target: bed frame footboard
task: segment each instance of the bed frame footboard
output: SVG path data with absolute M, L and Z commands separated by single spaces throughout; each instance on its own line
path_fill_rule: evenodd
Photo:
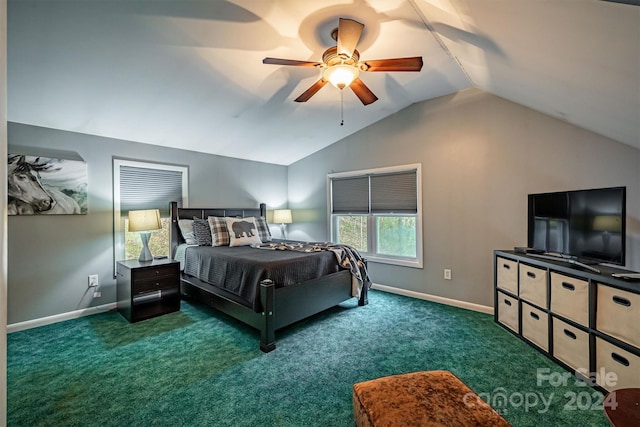
M 351 276 L 348 271 L 345 270 L 299 284 L 280 288 L 276 288 L 275 284 L 269 279 L 262 281 L 260 285 L 260 299 L 263 310 L 260 314 L 220 294 L 210 285 L 204 283 L 193 277 L 183 277 L 181 283 L 181 290 L 182 294 L 202 302 L 260 331 L 260 351 L 269 352 L 276 348 L 275 337 L 275 331 L 285 327 L 335 306 L 352 298 L 351 293 Z M 366 305 L 366 289 L 359 298 L 358 305 Z
M 311 316 L 333 307 L 352 298 L 351 293 L 351 275 L 349 271 L 344 270 L 333 274 L 295 285 L 280 288 L 276 288 L 271 280 L 266 280 L 261 283 L 261 302 L 264 309 L 263 315 L 265 320 L 261 330 L 261 340 L 260 347 L 262 351 L 267 352 L 275 349 L 275 330 L 283 328 Z M 367 304 L 367 290 L 363 289 L 357 305 L 362 306 Z

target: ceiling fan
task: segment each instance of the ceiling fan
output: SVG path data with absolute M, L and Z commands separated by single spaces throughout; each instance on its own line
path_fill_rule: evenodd
M 332 31 L 331 37 L 337 41 L 337 45 L 329 48 L 323 53 L 322 62 L 318 62 L 273 58 L 268 57 L 263 59 L 263 64 L 281 65 L 318 68 L 322 70 L 321 78 L 297 98 L 295 102 L 306 102 L 323 87 L 328 83 L 341 90 L 349 86 L 363 104 L 367 105 L 375 102 L 378 98 L 364 83 L 359 77 L 360 71 L 371 72 L 420 71 L 423 65 L 422 57 L 411 57 L 360 61 L 360 54 L 356 48 L 365 25 L 352 19 L 340 18 L 338 27 Z

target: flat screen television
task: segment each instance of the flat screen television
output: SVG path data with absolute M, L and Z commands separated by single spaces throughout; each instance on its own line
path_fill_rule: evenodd
M 606 263 L 620 265 L 625 265 L 626 205 L 626 187 L 605 188 L 534 194 L 528 195 L 528 247 L 548 253 L 558 254 L 580 260 L 585 263 Z

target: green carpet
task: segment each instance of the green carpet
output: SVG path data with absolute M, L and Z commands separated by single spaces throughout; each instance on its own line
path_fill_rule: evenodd
M 571 377 L 565 385 L 553 386 L 546 380 L 537 385 L 537 369 L 546 369 L 557 378 L 566 371 L 494 323 L 492 316 L 438 304 L 372 290 L 368 307 L 357 307 L 355 299 L 276 334 L 277 349 L 265 355 L 258 350 L 258 332 L 204 306 L 182 301 L 181 311 L 131 325 L 115 311 L 62 322 L 8 335 L 8 426 L 353 426 L 352 384 L 382 376 L 422 370 L 448 369 L 497 409 L 513 426 L 607 426 L 599 401 L 603 396 Z

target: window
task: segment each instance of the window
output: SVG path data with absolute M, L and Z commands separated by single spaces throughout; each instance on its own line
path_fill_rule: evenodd
M 353 246 L 361 252 L 371 261 L 422 268 L 421 195 L 421 184 L 420 164 L 402 166 L 361 171 L 329 174 L 330 225 L 332 241 Z
M 128 214 L 129 210 L 150 209 L 159 209 L 161 214 L 162 230 L 154 231 L 149 242 L 149 248 L 154 256 L 161 255 L 169 256 L 170 246 L 169 236 L 170 230 L 169 205 L 170 201 L 177 201 L 180 206 L 187 206 L 188 190 L 188 167 L 179 166 L 114 159 L 114 260 L 137 259 L 142 248 L 141 240 L 138 233 L 128 233 Z

